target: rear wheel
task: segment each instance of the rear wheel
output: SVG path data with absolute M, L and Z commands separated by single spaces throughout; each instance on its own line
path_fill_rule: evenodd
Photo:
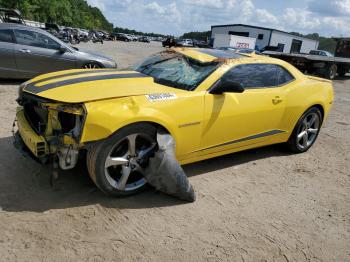
M 320 131 L 323 119 L 322 114 L 317 107 L 312 107 L 303 114 L 299 120 L 292 133 L 287 143 L 287 147 L 294 153 L 301 153 L 305 152 L 310 149 L 316 140 Z
M 337 72 L 337 65 L 335 64 L 331 64 L 327 66 L 326 70 L 325 77 L 331 80 L 335 79 Z
M 122 129 L 104 141 L 96 144 L 89 150 L 87 161 L 88 168 L 90 176 L 97 186 L 106 194 L 112 196 L 125 196 L 134 194 L 144 189 L 147 183 L 144 177 L 144 167 L 147 166 L 148 161 L 143 153 L 155 147 L 156 143 L 156 128 L 148 124 L 135 124 Z

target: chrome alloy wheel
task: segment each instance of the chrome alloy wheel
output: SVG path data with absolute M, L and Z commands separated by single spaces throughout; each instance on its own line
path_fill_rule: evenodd
M 301 149 L 305 149 L 309 147 L 313 144 L 317 137 L 320 127 L 321 122 L 318 114 L 314 112 L 307 114 L 299 127 L 297 134 L 297 146 L 301 148 Z
M 105 161 L 105 175 L 107 180 L 111 186 L 121 191 L 130 191 L 135 190 L 145 185 L 146 181 L 144 178 L 144 171 L 143 164 L 148 161 L 147 156 L 149 151 L 154 149 L 156 144 L 154 139 L 146 134 L 141 133 L 137 134 L 132 134 L 127 136 L 120 141 L 112 148 Z

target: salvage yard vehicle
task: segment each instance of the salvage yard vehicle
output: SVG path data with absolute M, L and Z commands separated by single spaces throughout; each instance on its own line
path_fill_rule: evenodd
M 309 54 L 291 54 L 274 51 L 265 51 L 262 53 L 273 57 L 278 58 L 286 61 L 292 64 L 299 69 L 304 72 L 318 75 L 333 80 L 337 74 L 342 77 L 350 71 L 350 38 L 334 38 L 337 42 L 336 51 L 334 56 L 321 53 L 317 53 L 313 52 Z M 321 51 L 320 49 L 315 51 Z
M 5 78 L 28 79 L 41 74 L 65 69 L 84 68 L 116 68 L 116 62 L 109 58 L 104 56 L 86 51 L 67 45 L 52 35 L 45 31 L 40 29 L 19 24 L 0 23 L 0 78 Z
M 0 23 L 12 23 L 25 24 L 25 22 L 22 16 L 21 17 L 21 12 L 18 10 L 14 9 L 0 8 Z
M 116 40 L 120 41 L 129 42 L 133 40 L 130 37 L 123 33 L 114 33 L 114 31 L 111 35 L 112 38 L 113 36 Z
M 131 70 L 123 71 L 102 69 L 93 71 L 85 70 L 74 70 L 62 71 L 39 76 L 20 85 L 18 99 L 16 144 L 25 146 L 35 158 L 44 163 L 51 162 L 57 163 L 63 169 L 71 169 L 76 165 L 79 156 L 87 153 L 87 163 L 89 174 L 97 186 L 105 193 L 111 196 L 118 196 L 134 194 L 145 187 L 144 171 L 152 160 L 152 154 L 157 152 L 157 133 L 161 132 L 170 134 L 176 142 L 176 157 L 181 165 L 244 150 L 283 142 L 294 153 L 306 152 L 314 144 L 333 103 L 333 88 L 329 80 L 303 75 L 298 69 L 281 60 L 253 54 L 242 54 L 215 49 L 175 48 L 153 55 Z
M 146 36 L 142 36 L 138 38 L 138 40 L 139 42 L 150 43 L 150 41 L 148 37 Z

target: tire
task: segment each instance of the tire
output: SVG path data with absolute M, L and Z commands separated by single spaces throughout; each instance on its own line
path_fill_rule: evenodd
M 98 69 L 103 67 L 99 64 L 94 62 L 90 62 L 92 63 L 88 63 L 83 66 L 84 69 Z
M 148 163 L 148 159 L 141 158 L 141 150 L 145 150 L 156 146 L 156 135 L 157 129 L 152 125 L 144 123 L 138 123 L 123 128 L 105 140 L 97 143 L 90 148 L 87 157 L 87 165 L 90 177 L 101 191 L 110 196 L 116 197 L 132 195 L 144 190 L 147 186 L 146 181 L 143 176 L 143 169 L 140 163 Z M 133 148 L 129 145 L 136 145 Z
M 294 153 L 302 153 L 308 151 L 312 146 L 315 142 L 318 136 L 322 124 L 323 118 L 321 111 L 316 107 L 312 107 L 305 112 L 298 121 L 286 145 L 289 150 Z
M 326 69 L 325 77 L 331 80 L 335 79 L 337 72 L 337 65 L 335 64 L 329 64 Z

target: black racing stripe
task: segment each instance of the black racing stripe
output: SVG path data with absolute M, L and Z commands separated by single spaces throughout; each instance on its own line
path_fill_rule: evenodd
M 48 77 L 47 77 L 43 79 L 38 80 L 31 83 L 29 83 L 34 85 L 39 83 L 42 82 L 60 78 L 72 76 L 79 75 L 89 74 L 98 73 L 103 73 L 115 71 L 117 72 L 121 70 L 108 69 L 104 69 L 106 70 L 89 70 L 76 72 L 59 75 Z
M 214 49 L 198 49 L 198 52 L 213 56 L 217 58 L 228 59 L 239 58 L 242 56 L 240 55 L 229 51 Z
M 31 83 L 26 86 L 24 90 L 35 94 L 51 89 L 68 85 L 71 85 L 83 82 L 90 82 L 102 80 L 116 79 L 125 78 L 138 78 L 149 77 L 149 76 L 139 73 L 130 73 L 128 74 L 119 74 L 101 75 L 84 77 L 73 79 L 65 80 L 37 87 Z

